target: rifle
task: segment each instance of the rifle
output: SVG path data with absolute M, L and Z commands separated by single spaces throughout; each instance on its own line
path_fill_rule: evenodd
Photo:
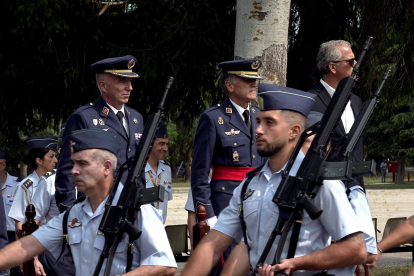
M 303 132 L 287 164 L 282 176 L 282 180 L 272 200 L 279 207 L 279 217 L 254 270 L 258 272 L 259 267 L 262 267 L 276 237 L 280 234 L 280 238 L 272 265 L 280 262 L 280 257 L 288 234 L 298 214 L 305 208 L 311 219 L 316 220 L 323 211 L 313 204 L 312 199 L 316 196 L 322 181 L 319 176 L 319 172 L 327 154 L 327 148 L 334 128 L 340 119 L 342 114 L 357 83 L 356 77 L 363 59 L 371 44 L 373 39 L 372 37 L 368 37 L 365 42 L 357 63 L 354 67 L 351 76 L 344 78 L 340 81 L 335 93 L 320 122 L 319 129 L 311 128 L 311 133 Z M 295 176 L 290 176 L 289 173 L 304 142 L 308 136 L 313 135 L 316 130 L 316 135 Z M 287 275 L 282 271 L 277 271 L 274 275 Z
M 353 151 L 360 139 L 374 112 L 378 106 L 380 93 L 391 71 L 390 69 L 387 69 L 379 86 L 372 99 L 369 100 L 364 103 L 362 109 L 358 115 L 347 137 L 344 141 L 341 147 L 341 152 L 338 160 L 343 162 L 324 162 L 319 173 L 321 178 L 324 180 L 350 180 L 352 177 L 370 174 L 373 175 L 375 171 L 376 164 L 374 160 L 353 163 Z
M 136 218 L 141 206 L 158 201 L 163 201 L 164 187 L 161 185 L 151 188 L 141 189 L 141 180 L 144 173 L 145 166 L 159 127 L 164 117 L 163 110 L 166 97 L 173 82 L 173 77 L 169 77 L 164 92 L 163 96 L 156 112 L 149 117 L 145 126 L 143 137 L 139 143 L 125 184 L 116 205 L 111 205 L 118 187 L 122 173 L 123 172 L 119 172 L 105 205 L 105 211 L 98 230 L 105 234 L 105 244 L 99 259 L 93 275 L 98 276 L 105 259 L 108 258 L 105 270 L 105 276 L 110 275 L 113 260 L 117 247 L 126 232 L 129 237 L 129 250 L 133 250 L 133 242 L 140 237 L 141 231 L 134 226 L 134 222 Z M 126 273 L 131 269 L 128 264 Z

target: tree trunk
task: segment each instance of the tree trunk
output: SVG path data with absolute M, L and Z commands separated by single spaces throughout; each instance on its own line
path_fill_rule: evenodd
M 398 165 L 396 177 L 396 184 L 403 184 L 404 180 L 405 170 L 405 159 L 403 158 L 399 158 L 398 161 Z
M 287 47 L 289 23 L 290 0 L 267 0 L 259 1 L 237 0 L 236 30 L 234 59 L 239 59 L 258 58 L 263 62 L 263 66 L 259 70 L 260 75 L 264 78 L 263 82 L 281 85 L 286 85 L 287 53 Z

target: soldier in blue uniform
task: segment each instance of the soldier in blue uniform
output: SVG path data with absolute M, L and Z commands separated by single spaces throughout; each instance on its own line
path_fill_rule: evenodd
M 257 135 L 258 150 L 261 155 L 270 157 L 268 161 L 256 174 L 250 174 L 251 180 L 246 188 L 247 192 L 242 194 L 242 185 L 237 187 L 228 207 L 220 215 L 218 221 L 213 230 L 199 243 L 181 275 L 206 275 L 220 255 L 233 240 L 240 241 L 243 235 L 246 245 L 245 250 L 250 254 L 242 253 L 240 266 L 244 267 L 244 274 L 249 270 L 249 263 L 255 267 L 264 249 L 279 216 L 279 209 L 272 200 L 281 181 L 284 169 L 297 143 L 306 123 L 306 117 L 309 113 L 314 103 L 315 95 L 292 89 L 263 83 L 259 88 L 259 102 L 261 111 L 257 117 L 258 125 L 255 131 Z M 315 205 L 323 210 L 321 216 L 313 221 L 305 210 L 303 214 L 302 225 L 299 232 L 294 258 L 287 259 L 289 246 L 284 246 L 281 257 L 281 263 L 274 266 L 265 265 L 272 262 L 280 236 L 276 237 L 267 256 L 264 266 L 258 270 L 260 275 L 273 275 L 274 271 L 282 270 L 288 275 L 313 275 L 321 270 L 357 264 L 364 262 L 367 252 L 365 247 L 364 238 L 356 216 L 349 203 L 345 193 L 345 188 L 340 181 L 329 180 L 324 182 L 313 201 Z M 304 153 L 300 151 L 290 171 L 290 175 L 296 175 L 304 157 Z M 291 236 L 290 232 L 286 240 L 286 245 L 291 243 Z M 336 243 L 329 245 L 332 236 Z M 246 227 L 243 232 L 243 223 Z
M 217 66 L 223 70 L 220 77 L 220 83 L 223 91 L 227 96 L 225 101 L 204 111 L 200 117 L 194 141 L 192 164 L 191 185 L 195 209 L 200 205 L 205 205 L 207 212 L 208 224 L 212 227 L 219 214 L 228 204 L 234 190 L 244 178 L 245 173 L 262 164 L 264 159 L 257 155 L 256 138 L 253 130 L 257 127 L 256 118 L 259 109 L 249 103 L 256 99 L 257 80 L 262 79 L 257 72 L 261 65 L 261 61 L 257 59 L 242 60 L 222 62 Z M 209 176 L 210 168 L 212 168 L 212 179 L 209 183 Z
M 116 157 L 120 147 L 119 139 L 104 130 L 78 130 L 70 134 L 73 167 L 71 171 L 74 176 L 78 190 L 86 193 L 86 198 L 65 213 L 59 215 L 30 235 L 19 240 L 0 251 L 0 270 L 21 263 L 46 250 L 50 250 L 57 260 L 58 254 L 57 247 L 70 246 L 76 269 L 76 275 L 93 275 L 97 263 L 105 243 L 105 238 L 98 228 L 103 216 L 106 201 L 111 190 L 117 161 Z M 110 275 L 122 275 L 126 273 L 127 259 L 128 254 L 132 254 L 132 268 L 131 275 L 174 275 L 176 268 L 176 263 L 158 212 L 150 205 L 143 205 L 138 213 L 133 225 L 143 232 L 140 237 L 132 243 L 132 249 L 127 245 L 129 238 L 127 234 L 118 245 L 112 263 Z M 120 183 L 114 195 L 113 203 L 116 204 L 123 189 L 122 183 Z M 68 241 L 64 236 L 64 230 L 63 225 L 67 226 Z
M 150 188 L 155 187 L 161 185 L 165 187 L 164 196 L 164 202 L 158 202 L 152 204 L 158 211 L 163 219 L 162 222 L 165 223 L 167 214 L 168 206 L 168 201 L 173 200 L 172 188 L 171 169 L 170 164 L 165 161 L 166 154 L 168 150 L 169 144 L 168 132 L 165 124 L 163 122 L 159 128 L 145 168 L 146 188 Z
M 56 202 L 61 213 L 65 211 L 67 207 L 73 204 L 76 198 L 75 186 L 73 177 L 70 173 L 71 168 L 69 134 L 74 130 L 95 128 L 110 132 L 115 135 L 121 144 L 121 149 L 117 156 L 118 160 L 117 171 L 121 165 L 134 155 L 144 129 L 143 119 L 140 113 L 133 109 L 126 106 L 133 88 L 131 84 L 132 79 L 140 77 L 131 70 L 135 66 L 136 60 L 132 55 L 105 59 L 91 65 L 91 69 L 96 73 L 96 82 L 101 95 L 95 102 L 83 106 L 77 110 L 68 118 L 63 135 L 61 152 L 59 156 L 59 162 L 56 179 Z M 122 176 L 122 181 L 126 181 L 127 173 Z

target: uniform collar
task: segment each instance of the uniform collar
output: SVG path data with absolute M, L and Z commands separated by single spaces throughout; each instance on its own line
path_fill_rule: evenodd
M 161 173 L 163 170 L 164 172 L 164 164 L 160 159 L 158 162 L 158 170 L 159 171 L 155 172 L 154 171 L 148 162 L 147 163 L 145 168 L 145 172 L 147 172 L 152 171 L 150 172 L 154 175 L 157 175 Z
M 121 109 L 117 110 L 116 108 L 112 106 L 108 103 L 106 103 L 114 113 L 115 114 L 117 114 L 120 110 L 124 115 L 125 117 L 125 111 L 124 106 L 126 105 L 122 105 Z
M 235 103 L 229 98 L 230 101 L 236 109 L 240 115 L 244 120 L 243 113 L 245 110 L 249 110 L 250 108 L 250 103 L 249 103 L 247 108 L 245 109 Z
M 283 172 L 287 164 L 288 163 L 285 164 L 281 170 L 272 174 L 269 165 L 269 160 L 267 160 L 266 163 L 262 169 L 259 174 L 259 178 L 264 177 L 268 180 L 273 176 L 271 175 L 279 174 Z M 295 176 L 305 156 L 302 151 L 300 151 L 291 169 L 289 174 L 292 176 Z
M 83 210 L 86 214 L 92 218 L 96 217 L 104 213 L 105 209 L 105 205 L 108 199 L 109 195 L 108 195 L 106 199 L 102 201 L 98 207 L 95 211 L 95 213 L 92 213 L 91 205 L 90 202 L 89 197 L 88 195 L 84 201 L 82 201 L 81 206 Z M 122 183 L 119 183 L 117 190 L 112 201 L 112 206 L 116 206 L 123 188 L 124 187 Z
M 7 176 L 5 183 L 3 187 L 4 189 L 7 186 L 12 187 L 16 185 L 13 185 L 13 183 L 17 178 L 18 177 L 14 177 L 8 174 L 8 172 L 4 172 L 6 173 L 6 178 Z

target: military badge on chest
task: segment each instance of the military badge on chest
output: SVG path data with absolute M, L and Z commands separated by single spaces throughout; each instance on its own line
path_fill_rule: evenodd
M 225 132 L 226 135 L 229 136 L 231 135 L 232 136 L 236 135 L 240 133 L 240 130 L 236 130 L 232 129 L 228 132 Z
M 233 154 L 233 162 L 239 162 L 239 155 L 237 151 L 234 151 Z
M 68 221 L 68 223 L 67 223 L 69 227 L 73 228 L 81 226 L 81 222 L 80 221 L 79 223 L 77 218 L 73 218 L 75 219 L 72 219 L 72 221 Z
M 219 117 L 218 119 L 218 123 L 221 125 L 225 124 L 224 123 L 223 119 L 221 118 L 223 117 Z

